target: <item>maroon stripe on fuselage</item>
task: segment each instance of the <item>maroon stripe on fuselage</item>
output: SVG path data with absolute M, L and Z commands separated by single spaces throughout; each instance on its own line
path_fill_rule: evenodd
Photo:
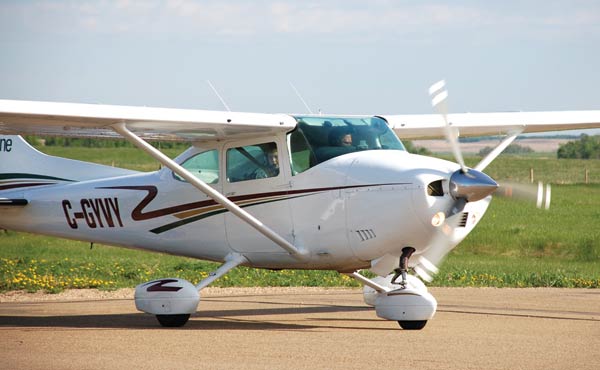
M 158 191 L 157 186 L 118 186 L 114 187 L 103 187 L 100 189 L 140 190 L 149 192 L 135 208 L 132 212 L 132 219 L 136 221 L 146 220 L 194 209 L 215 205 L 218 203 L 211 199 L 203 201 L 188 203 L 147 212 L 143 212 L 144 208 L 150 204 L 157 197 Z M 385 184 L 355 185 L 349 186 L 316 188 L 273 192 L 248 194 L 228 198 L 234 202 L 265 198 L 269 197 L 287 195 L 295 195 L 307 193 L 314 193 L 327 191 L 380 186 L 405 185 L 409 183 L 389 183 Z
M 46 183 L 21 183 L 17 184 L 7 185 L 0 186 L 0 190 L 14 189 L 17 188 L 29 187 L 47 185 L 52 185 L 57 183 L 52 182 L 48 182 Z

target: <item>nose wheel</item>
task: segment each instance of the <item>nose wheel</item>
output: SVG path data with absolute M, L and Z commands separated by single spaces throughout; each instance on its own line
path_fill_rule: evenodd
M 164 327 L 180 327 L 186 324 L 190 317 L 190 314 L 174 314 L 170 315 L 155 315 L 160 324 Z
M 426 325 L 427 324 L 427 320 L 420 320 L 416 321 L 398 321 L 399 326 L 403 329 L 406 330 L 419 330 L 423 329 Z
M 397 284 L 405 287 L 407 283 L 408 263 L 409 259 L 415 251 L 415 249 L 411 247 L 406 247 L 402 249 L 402 255 L 401 255 L 398 268 L 394 269 L 394 274 L 391 281 L 392 284 Z M 397 282 L 397 279 L 401 277 L 402 278 L 400 282 Z

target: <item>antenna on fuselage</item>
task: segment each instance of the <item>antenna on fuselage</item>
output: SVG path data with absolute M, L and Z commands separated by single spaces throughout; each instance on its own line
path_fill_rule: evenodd
M 310 114 L 313 114 L 312 110 L 310 108 L 299 92 L 293 84 L 292 82 L 289 82 L 290 85 L 298 97 L 304 105 Z
M 219 99 L 227 111 L 231 112 L 231 110 L 228 106 L 224 100 L 218 92 L 213 85 L 210 80 L 206 80 L 208 84 L 215 94 Z

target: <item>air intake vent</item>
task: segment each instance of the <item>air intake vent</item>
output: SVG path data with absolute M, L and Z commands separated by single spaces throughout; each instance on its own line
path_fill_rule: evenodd
M 361 240 L 361 242 L 376 238 L 376 236 L 375 232 L 371 229 L 364 229 L 362 230 L 356 230 L 356 233 Z
M 427 189 L 427 194 L 430 196 L 444 196 L 442 184 L 442 180 L 438 180 L 428 184 Z
M 460 221 L 458 225 L 458 227 L 466 227 L 467 222 L 468 218 L 468 212 L 463 212 Z

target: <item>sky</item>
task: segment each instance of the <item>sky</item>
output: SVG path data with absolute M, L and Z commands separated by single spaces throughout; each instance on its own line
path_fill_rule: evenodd
M 222 0 L 18 1 L 0 0 L 0 98 L 221 110 L 223 106 L 208 84 L 209 79 L 233 111 L 280 113 L 307 113 L 306 109 L 290 84 L 294 85 L 312 110 L 335 114 L 404 114 L 432 112 L 427 90 L 432 83 L 446 78 L 451 112 L 566 110 L 600 109 L 600 1 L 586 0 L 558 1 L 554 0 L 484 1 L 351 0 L 293 1 L 280 0 L 226 1 Z

